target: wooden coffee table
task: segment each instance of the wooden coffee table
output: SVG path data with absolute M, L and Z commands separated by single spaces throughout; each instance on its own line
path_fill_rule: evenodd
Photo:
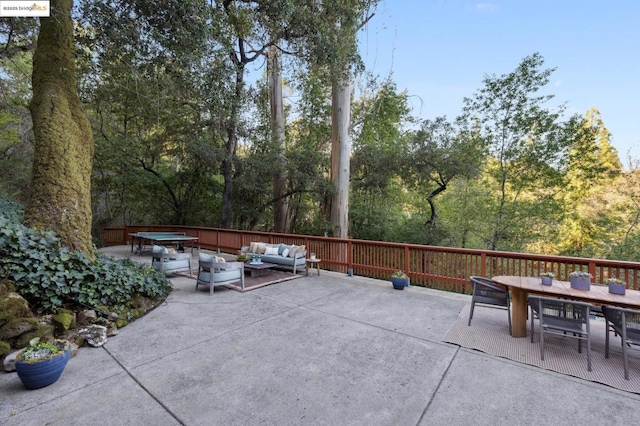
M 246 262 L 243 270 L 250 272 L 250 277 L 258 277 L 266 275 L 269 273 L 269 269 L 278 265 L 270 263 L 254 263 Z

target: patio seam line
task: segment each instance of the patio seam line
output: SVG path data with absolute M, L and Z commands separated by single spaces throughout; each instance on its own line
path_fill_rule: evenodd
M 83 386 L 78 387 L 69 392 L 65 394 L 59 395 L 39 402 L 39 403 L 22 410 L 20 413 L 25 413 L 36 408 L 47 404 L 60 399 L 66 396 L 74 393 L 91 387 L 99 383 L 109 380 L 122 374 L 125 374 L 121 371 L 119 371 L 114 374 L 105 377 L 93 383 L 87 384 Z M 2 421 L 13 417 L 11 416 L 4 417 L 0 416 L 0 424 L 3 424 Z M 102 349 L 106 351 L 106 348 L 102 347 Z
M 175 413 L 161 401 L 134 376 L 109 350 L 103 346 L 103 347 L 106 352 L 123 370 L 138 386 L 157 403 L 173 418 L 181 425 L 186 425 L 186 423 L 179 418 Z
M 141 367 L 172 355 L 178 354 L 184 350 L 191 348 L 204 343 L 208 343 L 209 341 L 243 329 L 244 328 L 251 326 L 283 314 L 301 306 L 297 305 L 280 312 L 276 313 L 243 325 L 227 331 L 186 346 L 183 346 L 178 349 L 160 356 L 135 365 L 130 368 L 135 369 Z M 120 364 L 120 363 L 109 351 L 108 353 Z M 104 349 L 108 351 L 107 348 Z
M 460 349 L 460 346 L 439 340 L 432 340 L 425 338 L 409 334 L 393 329 L 386 328 L 378 325 L 366 322 L 336 314 L 320 310 L 316 308 L 308 307 L 310 306 L 299 305 L 299 307 L 305 308 L 315 312 L 317 312 L 334 317 L 354 322 L 363 325 L 371 327 L 388 332 L 400 335 L 401 336 L 410 338 L 424 342 L 432 343 L 447 347 L 452 348 Z
M 278 297 L 270 295 L 256 293 L 256 295 L 262 297 L 266 297 L 270 299 L 282 302 L 284 302 L 296 305 L 298 307 L 308 307 L 310 309 L 314 309 L 307 306 L 307 304 L 313 303 L 319 300 L 328 298 L 330 296 L 320 296 L 314 299 L 309 300 L 304 302 L 297 302 L 293 301 L 280 297 Z
M 418 421 L 416 425 L 420 425 L 425 417 L 427 412 L 428 411 L 444 380 L 448 373 L 448 372 L 452 365 L 460 350 L 460 347 L 458 347 L 451 358 L 447 367 L 443 373 L 435 389 L 432 393 L 430 398 Z

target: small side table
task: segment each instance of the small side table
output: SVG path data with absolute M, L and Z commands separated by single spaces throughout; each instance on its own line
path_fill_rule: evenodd
M 306 259 L 306 276 L 309 276 L 309 270 L 311 266 L 312 268 L 314 264 L 317 271 L 317 275 L 320 275 L 320 269 L 319 267 L 321 260 L 316 258 L 317 259 Z

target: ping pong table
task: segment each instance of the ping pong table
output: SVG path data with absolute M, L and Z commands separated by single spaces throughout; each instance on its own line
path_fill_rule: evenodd
M 142 255 L 145 247 L 145 242 L 158 245 L 176 244 L 178 247 L 178 251 L 184 252 L 184 243 L 190 243 L 192 255 L 193 254 L 194 242 L 198 240 L 198 237 L 188 236 L 184 233 L 170 232 L 137 232 L 128 234 L 132 237 L 131 253 L 133 253 L 136 238 L 137 240 L 136 254 Z

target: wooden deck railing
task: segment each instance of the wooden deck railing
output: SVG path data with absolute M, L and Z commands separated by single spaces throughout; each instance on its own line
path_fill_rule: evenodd
M 312 252 L 322 261 L 321 268 L 346 274 L 351 271 L 356 275 L 386 279 L 395 271 L 401 269 L 411 276 L 411 284 L 465 293 L 470 293 L 469 276 L 476 275 L 489 277 L 499 275 L 537 276 L 544 271 L 553 271 L 558 279 L 568 281 L 569 273 L 575 270 L 590 271 L 596 283 L 603 283 L 609 277 L 614 275 L 626 281 L 629 289 L 640 289 L 640 262 L 628 262 L 609 260 L 568 257 L 454 248 L 313 236 L 199 227 L 169 226 L 129 226 L 124 228 L 105 228 L 100 238 L 109 245 L 131 244 L 129 234 L 136 232 L 184 232 L 188 235 L 198 237 L 198 245 L 202 248 L 234 253 L 243 246 L 247 246 L 253 241 L 306 245 L 308 254 Z

